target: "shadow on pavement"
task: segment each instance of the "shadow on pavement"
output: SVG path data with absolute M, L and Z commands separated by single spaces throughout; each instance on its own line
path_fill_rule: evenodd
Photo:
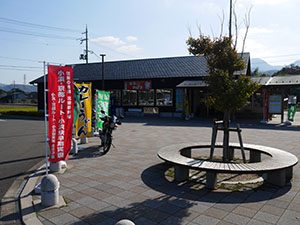
M 213 124 L 213 120 L 212 118 L 208 119 L 200 119 L 194 118 L 190 120 L 186 120 L 179 118 L 171 118 L 149 117 L 128 117 L 123 120 L 124 123 L 143 123 L 145 127 L 146 126 L 174 126 L 197 127 L 202 127 L 211 128 Z M 256 120 L 249 120 L 241 119 L 231 123 L 231 126 L 236 127 L 236 123 L 239 123 L 242 129 L 244 128 L 247 129 L 256 129 L 275 130 L 298 131 L 300 131 L 300 125 L 287 125 L 279 123 L 275 123 L 263 124 Z
M 82 151 L 79 151 L 75 156 L 75 154 L 70 158 L 68 159 L 71 160 L 72 160 L 84 158 L 90 158 L 101 157 L 103 155 L 100 149 L 100 146 L 98 145 L 94 146 L 91 146 L 86 148 Z
M 248 203 L 264 201 L 273 199 L 281 196 L 287 193 L 291 188 L 291 184 L 281 188 L 276 186 L 265 184 L 256 189 L 246 190 L 247 191 L 234 192 L 219 189 L 215 191 L 212 191 L 205 188 L 204 185 L 199 185 L 197 189 L 194 189 L 195 185 L 190 182 L 181 183 L 168 181 L 165 177 L 165 172 L 171 167 L 166 163 L 161 163 L 152 166 L 146 169 L 142 172 L 141 177 L 142 181 L 149 187 L 154 190 L 170 196 L 179 197 L 183 199 L 189 200 L 193 200 L 201 202 L 220 203 L 232 204 L 239 203 Z
M 3 224 L 23 224 L 19 221 L 18 220 L 20 219 L 20 215 L 17 213 L 12 213 L 8 215 L 6 215 L 0 218 L 0 223 L 3 222 Z
M 191 213 L 188 212 L 188 208 L 194 205 L 183 199 L 177 199 L 170 196 L 164 196 L 146 200 L 134 203 L 125 208 L 121 208 L 113 207 L 109 210 L 104 211 L 100 213 L 95 213 L 79 218 L 83 221 L 73 223 L 71 224 L 78 225 L 84 222 L 90 224 L 97 224 L 114 225 L 120 220 L 124 219 L 128 219 L 132 221 L 137 225 L 156 224 L 161 224 L 162 220 L 163 224 L 182 225 L 185 217 L 188 217 Z

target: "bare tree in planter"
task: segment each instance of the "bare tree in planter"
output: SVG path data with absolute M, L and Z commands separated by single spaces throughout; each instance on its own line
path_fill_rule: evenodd
M 252 82 L 250 78 L 244 75 L 236 75 L 246 67 L 243 59 L 243 53 L 238 54 L 236 48 L 236 43 L 234 44 L 231 37 L 221 36 L 217 38 L 212 38 L 201 34 L 198 38 L 189 37 L 187 43 L 189 52 L 194 55 L 202 55 L 206 58 L 209 70 L 209 75 L 207 79 L 209 95 L 207 103 L 214 108 L 224 113 L 223 116 L 223 127 L 222 129 L 224 133 L 223 138 L 223 161 L 229 161 L 230 158 L 229 153 L 229 128 L 230 116 L 248 103 L 249 99 L 254 93 L 258 89 L 258 85 L 256 83 Z

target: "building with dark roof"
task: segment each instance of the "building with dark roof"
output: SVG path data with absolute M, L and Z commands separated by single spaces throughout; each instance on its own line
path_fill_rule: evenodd
M 206 85 L 204 81 L 206 76 L 208 76 L 208 69 L 205 57 L 201 56 L 185 56 L 181 57 L 156 58 L 148 59 L 129 60 L 119 61 L 110 61 L 104 63 L 104 72 L 102 75 L 102 63 L 77 64 L 73 65 L 74 71 L 74 81 L 79 83 L 84 82 L 92 82 L 92 89 L 102 89 L 102 82 L 105 86 L 105 90 L 111 91 L 116 107 L 120 108 L 127 114 L 133 114 L 142 115 L 145 113 L 156 113 L 162 116 L 181 116 L 184 109 L 184 102 L 188 104 L 189 112 L 197 116 L 207 115 L 207 108 L 204 103 L 206 96 Z M 43 99 L 44 79 L 43 76 L 30 82 L 32 84 L 37 84 L 39 94 L 38 101 L 39 103 L 38 108 L 43 110 Z M 250 54 L 245 52 L 242 56 L 247 67 L 242 71 L 238 71 L 237 75 L 251 75 L 250 62 Z

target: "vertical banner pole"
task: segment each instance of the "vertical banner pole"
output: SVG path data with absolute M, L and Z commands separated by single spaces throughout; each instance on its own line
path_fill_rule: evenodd
M 46 87 L 46 63 L 44 60 L 43 64 L 44 74 L 44 113 L 45 131 L 45 159 L 46 171 L 46 175 L 48 175 L 48 127 L 47 116 L 48 118 L 47 109 L 47 99 L 46 101 L 47 94 L 46 94 L 48 90 Z

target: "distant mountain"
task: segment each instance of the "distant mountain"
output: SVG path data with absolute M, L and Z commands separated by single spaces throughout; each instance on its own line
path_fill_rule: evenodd
M 256 68 L 258 68 L 260 72 L 264 72 L 268 74 L 271 74 L 277 71 L 282 69 L 283 66 L 274 66 L 269 64 L 265 61 L 263 59 L 257 58 L 252 58 L 251 61 L 251 68 L 253 72 Z
M 12 85 L 14 84 L 8 85 L 0 83 L 0 89 L 4 90 L 5 91 L 9 91 L 14 88 L 17 88 L 25 92 L 25 93 L 36 92 L 37 92 L 37 88 L 36 86 L 28 85 L 18 84 Z
M 300 60 L 298 60 L 292 63 L 293 64 L 299 66 L 300 66 Z

